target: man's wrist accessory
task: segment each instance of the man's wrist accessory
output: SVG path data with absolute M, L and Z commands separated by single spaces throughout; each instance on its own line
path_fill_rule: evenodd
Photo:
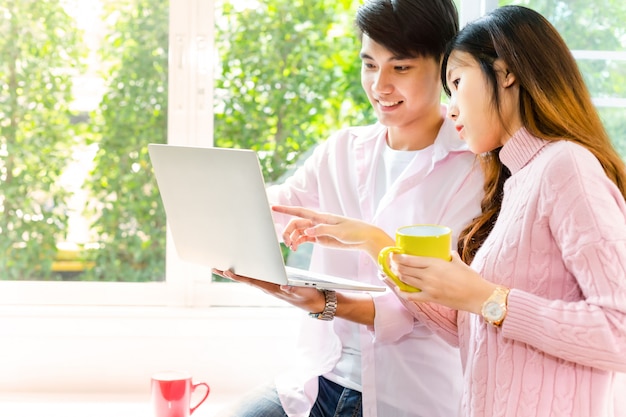
M 318 290 L 323 293 L 325 298 L 325 305 L 324 310 L 320 313 L 309 313 L 309 316 L 315 319 L 328 321 L 333 320 L 336 312 L 337 304 L 336 292 L 333 290 Z
M 497 287 L 486 301 L 482 305 L 481 313 L 486 322 L 496 327 L 500 327 L 506 316 L 507 312 L 507 301 L 510 290 L 503 287 Z

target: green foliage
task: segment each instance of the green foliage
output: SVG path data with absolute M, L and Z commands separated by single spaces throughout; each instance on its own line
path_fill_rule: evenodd
M 526 0 L 524 1 L 500 1 L 500 5 L 509 4 L 521 4 L 534 9 L 543 14 L 557 29 L 565 39 L 571 50 L 626 51 L 626 3 L 622 0 L 605 0 L 601 2 L 590 2 L 586 0 Z M 593 97 L 598 98 L 626 98 L 626 61 L 598 60 L 581 60 L 577 61 Z M 626 125 L 626 111 L 622 108 L 600 108 L 600 113 L 609 134 L 619 151 L 626 159 L 626 137 L 623 132 Z
M 85 279 L 100 280 L 143 281 L 163 279 L 165 258 L 165 217 L 148 155 L 147 144 L 151 142 L 165 143 L 167 130 L 168 24 L 168 2 L 148 0 L 113 0 L 106 4 L 107 21 L 112 22 L 112 29 L 105 42 L 108 47 L 103 50 L 103 61 L 109 63 L 108 87 L 99 109 L 92 115 L 93 127 L 99 148 L 88 187 L 93 193 L 91 208 L 95 221 L 92 227 L 97 234 L 97 249 L 91 254 L 96 266 L 87 272 Z
M 216 146 L 250 148 L 258 151 L 266 180 L 271 181 L 278 179 L 300 155 L 341 126 L 363 123 L 369 118 L 369 105 L 360 85 L 359 42 L 353 29 L 354 3 L 350 1 L 304 0 L 260 0 L 254 7 L 239 10 L 230 2 L 219 3 L 224 18 L 217 21 L 216 45 L 220 55 L 220 68 L 215 79 L 216 96 L 214 134 Z
M 608 133 L 611 138 L 616 149 L 620 154 L 626 161 L 626 135 L 623 133 L 626 132 L 626 112 L 624 108 L 602 108 L 598 111 Z
M 67 227 L 67 194 L 59 184 L 60 174 L 68 163 L 72 146 L 76 139 L 76 127 L 71 125 L 69 104 L 72 100 L 72 73 L 68 68 L 79 70 L 84 52 L 75 23 L 65 12 L 59 1 L 15 0 L 9 1 L 4 0 L 0 6 L 0 111 L 0 279 L 55 279 L 50 268 L 57 250 L 55 242 L 64 240 Z
M 223 70 L 216 80 L 217 107 L 224 110 L 216 113 L 215 128 L 216 146 L 251 148 L 260 151 L 266 176 L 274 180 L 302 153 L 341 125 L 365 122 L 363 110 L 369 108 L 359 84 L 358 45 L 348 19 L 353 13 L 350 2 L 302 1 L 296 4 L 282 0 L 276 0 L 238 13 L 231 4 L 224 4 L 224 25 L 218 25 L 216 36 Z M 86 274 L 85 279 L 102 280 L 144 281 L 162 278 L 164 274 L 165 244 L 165 218 L 149 163 L 147 148 L 148 142 L 166 142 L 167 80 L 167 4 L 145 0 L 120 0 L 107 4 L 108 20 L 115 22 L 107 42 L 112 46 L 103 56 L 110 66 L 108 89 L 99 110 L 93 116 L 93 127 L 99 147 L 90 185 L 96 204 L 91 208 L 96 220 L 93 226 L 98 236 L 98 249 L 92 252 L 96 267 Z

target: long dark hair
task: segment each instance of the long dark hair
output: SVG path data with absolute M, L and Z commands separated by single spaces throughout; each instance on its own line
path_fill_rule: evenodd
M 441 76 L 445 92 L 450 95 L 445 76 L 448 59 L 452 51 L 462 51 L 472 55 L 478 62 L 490 86 L 493 101 L 498 109 L 499 100 L 495 70 L 493 64 L 496 59 L 502 59 L 507 65 L 508 70 L 514 74 L 519 87 L 519 107 L 523 125 L 532 134 L 547 141 L 567 140 L 580 144 L 594 154 L 601 164 L 606 174 L 617 186 L 626 200 L 626 169 L 623 161 L 613 146 L 597 112 L 576 62 L 563 39 L 550 22 L 537 12 L 523 6 L 503 6 L 465 27 L 449 45 L 443 57 Z M 498 157 L 499 149 L 480 156 L 481 162 L 485 170 L 485 198 L 482 205 L 483 211 L 461 234 L 459 242 L 459 252 L 464 261 L 469 263 L 490 232 L 500 212 L 504 182 L 510 174 Z

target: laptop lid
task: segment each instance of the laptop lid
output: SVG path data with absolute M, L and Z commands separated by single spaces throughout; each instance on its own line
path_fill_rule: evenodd
M 373 286 L 350 280 L 288 268 L 290 273 L 298 273 L 297 282 L 289 282 L 265 189 L 262 173 L 257 154 L 254 150 L 208 147 L 179 146 L 162 144 L 149 144 L 148 149 L 176 250 L 180 258 L 186 261 L 223 270 L 231 270 L 238 274 L 279 284 L 360 290 L 383 291 L 385 286 Z M 328 279 L 337 283 L 324 285 L 317 282 Z M 305 275 L 313 276 L 316 280 L 308 282 Z

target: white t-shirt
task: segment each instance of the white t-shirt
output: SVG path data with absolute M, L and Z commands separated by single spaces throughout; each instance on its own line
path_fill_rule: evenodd
M 350 335 L 350 338 L 344 337 L 343 343 L 342 355 L 333 371 L 325 375 L 326 378 L 340 385 L 354 390 L 361 391 L 361 361 L 359 324 L 345 320 L 339 320 L 334 324 L 344 329 L 340 334 Z M 390 188 L 420 151 L 405 151 L 395 150 L 386 145 L 380 159 L 376 173 L 375 194 L 375 199 L 377 206 L 385 194 Z

